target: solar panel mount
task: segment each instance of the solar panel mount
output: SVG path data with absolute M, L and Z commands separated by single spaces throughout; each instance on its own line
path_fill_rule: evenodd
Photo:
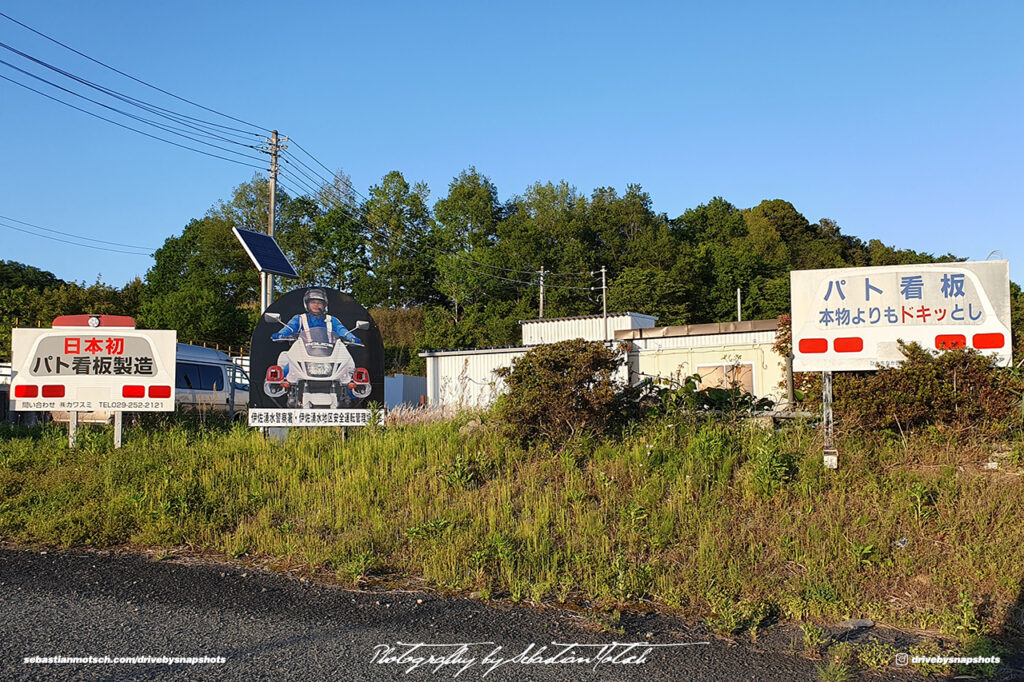
M 235 227 L 231 229 L 259 271 L 291 278 L 299 278 L 297 273 L 273 237 L 262 233 Z

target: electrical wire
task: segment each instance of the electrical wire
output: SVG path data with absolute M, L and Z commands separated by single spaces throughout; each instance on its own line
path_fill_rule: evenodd
M 9 229 L 39 237 L 80 247 L 101 251 L 148 257 L 152 257 L 152 254 L 142 253 L 132 251 L 95 246 L 80 243 L 47 235 L 41 234 L 0 222 L 0 226 Z
M 39 36 L 99 65 L 134 81 L 178 100 L 212 113 L 256 129 L 260 131 L 270 131 L 270 129 L 243 120 L 197 103 L 151 84 L 141 79 L 135 77 L 73 48 L 66 44 L 27 25 L 0 11 L 0 16 L 34 33 Z M 247 131 L 235 129 L 239 131 L 254 135 L 262 136 L 262 132 Z
M 351 208 L 345 201 L 345 199 L 333 185 L 325 183 L 321 185 L 317 180 L 306 173 L 300 168 L 295 167 L 287 158 L 283 158 L 284 163 L 289 165 L 293 169 L 306 178 L 309 182 L 302 182 L 308 188 L 316 188 L 310 190 L 310 194 L 311 198 L 317 198 L 321 196 L 326 196 Z M 292 173 L 292 178 L 299 182 L 299 178 Z
M 0 63 L 19 72 L 67 93 L 132 119 L 180 137 L 245 158 L 262 161 L 262 158 L 239 152 L 232 149 L 198 139 L 188 134 L 180 132 L 166 125 L 149 120 L 108 105 L 66 88 L 44 78 L 20 68 L 0 58 Z
M 190 116 L 127 95 L 75 75 L 1 42 L 0 46 L 40 65 L 128 104 L 192 129 L 193 133 L 126 112 L 75 92 L 2 60 L 0 62 L 22 73 L 70 94 L 142 123 L 180 137 L 248 159 L 263 161 L 262 159 L 193 137 L 198 135 L 253 149 L 254 145 L 233 140 L 188 122 L 193 121 L 205 126 L 212 126 L 248 135 L 263 136 L 260 132 L 239 129 Z M 325 197 L 336 207 L 343 207 L 354 213 L 358 210 L 339 195 L 334 183 L 339 181 L 357 196 L 368 202 L 367 198 L 344 175 L 336 175 L 321 161 L 296 141 L 291 140 L 292 144 L 327 172 L 334 179 L 328 180 L 292 154 L 283 160 L 309 181 L 305 182 L 292 173 L 289 179 L 302 188 L 323 207 L 328 208 L 321 199 Z M 67 45 L 1 12 L 0 16 L 78 55 L 131 80 L 181 101 L 209 112 L 260 130 L 268 129 L 216 110 L 175 94 L 128 74 Z M 183 145 L 118 122 L 81 108 L 5 76 L 0 75 L 3 79 L 89 115 L 157 140 L 209 156 L 251 167 L 262 169 L 258 166 Z M 482 267 L 514 274 L 540 274 L 536 271 L 507 268 L 478 261 L 460 253 L 451 254 L 435 247 L 426 247 L 442 255 L 453 256 L 457 259 Z M 502 281 L 531 286 L 536 283 L 480 271 L 464 266 L 470 272 Z M 547 288 L 591 292 L 595 288 L 546 283 Z M 544 277 L 571 276 L 593 274 L 586 272 L 544 272 Z M 282 189 L 296 196 L 302 196 L 282 183 Z M 316 181 L 314 176 L 324 183 L 319 190 L 314 188 Z M 290 163 L 290 159 L 310 172 L 313 176 Z M 416 247 L 405 245 L 423 255 L 428 255 Z M 9 228 L 33 234 L 27 230 L 4 225 Z M 73 242 L 47 237 L 58 241 Z
M 255 145 L 238 141 L 225 136 L 221 131 L 212 131 L 207 127 L 196 126 L 191 120 L 206 126 L 221 127 L 220 124 L 209 122 L 161 107 L 157 105 L 130 96 L 71 73 L 26 53 L 0 41 L 0 47 L 20 56 L 34 63 L 102 93 L 148 112 L 192 129 L 197 134 L 245 147 L 255 149 Z
M 160 137 L 87 110 L 8 77 L 0 74 L 0 78 L 76 110 L 99 119 L 145 136 L 185 149 L 205 155 L 256 169 L 265 170 L 265 166 L 253 164 L 198 149 Z
M 7 216 L 0 215 L 0 219 L 5 220 L 48 232 L 73 237 L 77 239 L 111 245 L 129 248 L 146 250 L 151 252 L 157 250 L 152 247 L 126 244 L 117 242 L 113 242 L 79 235 L 41 226 Z

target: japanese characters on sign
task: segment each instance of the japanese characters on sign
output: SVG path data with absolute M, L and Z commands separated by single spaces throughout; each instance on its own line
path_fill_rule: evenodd
M 1008 265 L 1006 261 L 969 262 L 803 271 L 791 272 L 794 367 L 795 371 L 868 370 L 902 362 L 898 341 L 915 342 L 931 350 L 968 347 L 995 354 L 998 363 L 1005 366 L 1011 363 L 1009 288 Z
M 176 332 L 165 330 L 137 330 L 129 328 L 103 330 L 86 327 L 58 327 L 51 329 L 12 329 L 12 408 L 16 410 L 93 411 L 170 411 L 174 409 L 174 395 Z
M 371 409 L 321 409 L 315 410 L 271 408 L 250 408 L 249 415 L 249 423 L 253 426 L 365 426 L 370 423 Z
M 124 334 L 113 335 L 65 333 L 63 329 L 61 334 L 40 339 L 29 370 L 32 376 L 42 377 L 72 375 L 137 375 L 152 377 L 155 372 L 152 347 L 146 339 L 132 336 L 126 338 Z

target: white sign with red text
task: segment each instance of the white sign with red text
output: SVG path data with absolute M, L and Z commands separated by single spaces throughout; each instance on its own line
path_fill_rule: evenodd
M 1008 260 L 791 271 L 791 289 L 794 371 L 858 371 L 896 365 L 904 360 L 898 342 L 915 342 L 927 349 L 936 350 L 966 347 L 994 357 L 999 366 L 1011 366 L 1010 304 Z
M 175 385 L 176 330 L 138 330 L 131 328 L 56 327 L 52 329 L 12 329 L 12 354 L 11 409 L 22 411 L 174 411 Z

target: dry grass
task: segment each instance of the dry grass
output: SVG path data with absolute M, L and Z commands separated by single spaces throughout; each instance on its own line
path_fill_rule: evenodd
M 60 428 L 0 428 L 0 538 L 61 544 L 174 546 L 186 545 L 328 570 L 353 583 L 380 576 L 408 576 L 447 589 L 526 601 L 594 604 L 604 608 L 643 604 L 712 619 L 726 632 L 758 627 L 777 617 L 793 620 L 865 617 L 902 626 L 934 629 L 960 636 L 999 631 L 1020 594 L 1024 559 L 1024 483 L 1015 470 L 986 471 L 976 465 L 992 448 L 981 442 L 934 443 L 928 434 L 888 442 L 849 436 L 840 444 L 843 465 L 837 473 L 824 471 L 816 433 L 799 425 L 775 432 L 732 424 L 661 419 L 640 425 L 613 439 L 573 444 L 557 453 L 513 447 L 484 425 L 464 428 L 472 417 L 410 409 L 389 419 L 389 428 L 368 427 L 343 441 L 333 429 L 294 430 L 283 446 L 272 446 L 248 428 L 166 421 L 127 429 L 124 449 L 111 450 L 109 429 L 86 428 L 80 450 L 68 451 Z

